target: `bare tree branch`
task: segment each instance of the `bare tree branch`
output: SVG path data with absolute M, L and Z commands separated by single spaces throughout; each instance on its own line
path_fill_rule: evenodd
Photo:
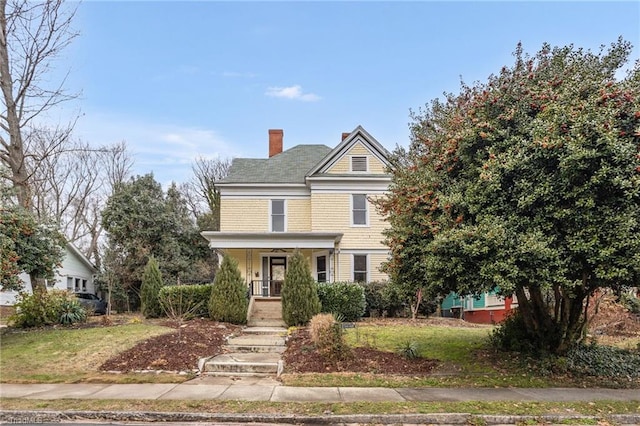
M 25 159 L 29 154 L 25 145 L 29 123 L 45 111 L 76 96 L 65 92 L 66 76 L 59 84 L 49 87 L 45 77 L 51 70 L 53 62 L 78 34 L 70 28 L 76 12 L 76 6 L 66 6 L 62 0 L 43 0 L 36 2 L 25 0 L 0 0 L 0 88 L 2 92 L 3 108 L 0 114 L 0 124 L 2 145 L 4 149 L 0 154 L 0 160 L 11 170 L 11 179 L 16 190 L 19 203 L 26 208 L 31 208 L 31 175 L 26 167 Z M 67 139 L 73 126 L 69 125 L 67 131 L 60 132 L 58 141 L 62 143 Z

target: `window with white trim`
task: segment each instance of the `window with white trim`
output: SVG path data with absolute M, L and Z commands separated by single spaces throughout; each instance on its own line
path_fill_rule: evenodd
M 325 255 L 321 255 L 323 256 L 316 256 L 317 281 L 322 283 L 327 282 L 327 269 L 328 265 L 327 260 L 327 256 Z
M 285 232 L 285 200 L 281 199 L 275 199 L 271 201 L 271 232 Z
M 366 194 L 352 194 L 352 225 L 368 225 L 367 203 Z
M 368 168 L 367 156 L 352 156 L 351 159 L 351 171 L 354 172 L 367 172 Z
M 368 255 L 353 254 L 353 282 L 369 282 L 367 277 L 368 273 L 367 269 L 368 263 Z

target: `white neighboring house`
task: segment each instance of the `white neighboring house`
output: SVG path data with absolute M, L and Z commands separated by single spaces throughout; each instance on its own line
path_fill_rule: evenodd
M 99 271 L 72 243 L 67 243 L 64 256 L 61 267 L 57 270 L 55 280 L 47 280 L 47 289 L 55 289 L 68 290 L 72 292 L 86 292 L 96 294 L 94 280 L 95 276 Z M 5 306 L 12 306 L 16 301 L 17 291 L 0 291 L 0 305 Z M 31 292 L 30 276 L 23 272 L 20 277 L 24 284 L 24 290 L 29 293 Z

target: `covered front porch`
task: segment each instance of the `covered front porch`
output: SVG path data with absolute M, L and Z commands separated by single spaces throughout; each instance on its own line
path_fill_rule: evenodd
M 250 296 L 267 297 L 280 297 L 289 259 L 295 249 L 299 249 L 309 262 L 313 278 L 319 282 L 334 282 L 337 274 L 339 245 L 343 233 L 296 232 L 272 233 L 206 232 L 201 235 L 208 239 L 211 248 L 230 255 L 237 260 L 240 270 L 247 285 Z

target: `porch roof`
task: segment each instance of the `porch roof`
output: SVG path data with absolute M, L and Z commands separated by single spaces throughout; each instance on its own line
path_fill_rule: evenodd
M 232 232 L 210 231 L 204 231 L 200 234 L 208 240 L 210 248 L 227 249 L 237 248 L 242 249 L 293 249 L 297 248 L 304 249 L 333 249 L 341 240 L 343 233 L 333 232 Z

